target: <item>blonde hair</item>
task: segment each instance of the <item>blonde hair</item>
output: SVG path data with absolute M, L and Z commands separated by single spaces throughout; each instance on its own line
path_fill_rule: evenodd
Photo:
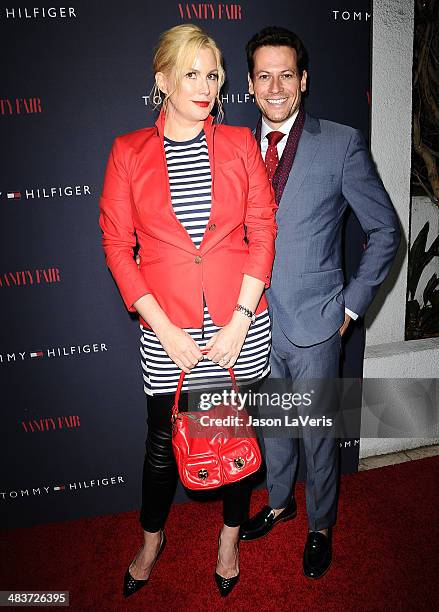
M 225 81 L 225 73 L 222 63 L 222 54 L 215 41 L 203 30 L 198 26 L 191 24 L 183 24 L 169 29 L 161 34 L 153 58 L 153 68 L 154 74 L 161 72 L 172 77 L 175 84 L 174 92 L 178 87 L 186 70 L 191 66 L 200 48 L 209 48 L 213 53 L 216 59 L 218 74 L 218 92 L 216 98 L 218 110 L 217 121 L 221 121 L 224 115 L 222 104 L 218 94 Z M 153 101 L 162 96 L 156 81 L 151 93 Z M 173 92 L 169 92 L 160 103 L 166 112 L 167 100 Z

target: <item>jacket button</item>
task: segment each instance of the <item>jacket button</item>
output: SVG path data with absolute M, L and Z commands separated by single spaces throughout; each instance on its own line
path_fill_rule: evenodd
M 209 231 L 214 231 L 216 228 L 216 224 L 210 224 L 208 227 Z
M 202 260 L 201 256 L 196 256 L 194 260 L 194 261 L 196 264 L 200 264 Z

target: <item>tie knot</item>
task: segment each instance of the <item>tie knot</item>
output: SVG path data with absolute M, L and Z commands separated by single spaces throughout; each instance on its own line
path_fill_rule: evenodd
M 272 131 L 267 134 L 267 138 L 269 146 L 277 146 L 277 145 L 282 138 L 283 138 L 285 134 L 279 131 Z

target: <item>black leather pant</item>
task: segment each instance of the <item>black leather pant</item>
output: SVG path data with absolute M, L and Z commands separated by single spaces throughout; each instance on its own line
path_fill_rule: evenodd
M 143 472 L 142 495 L 142 503 L 140 515 L 140 522 L 143 529 L 149 532 L 156 532 L 163 528 L 173 500 L 178 480 L 178 473 L 172 447 L 171 407 L 173 403 L 174 393 L 164 395 L 148 396 L 147 402 L 148 412 L 148 432 L 145 445 L 146 449 Z M 247 518 L 251 492 L 251 479 L 247 478 L 239 482 L 222 487 L 224 525 L 236 527 L 242 524 Z M 182 392 L 179 403 L 179 407 L 181 411 L 187 410 L 188 394 Z

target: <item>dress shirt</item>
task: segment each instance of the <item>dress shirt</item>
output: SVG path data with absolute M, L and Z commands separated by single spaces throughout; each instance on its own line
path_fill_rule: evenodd
M 280 161 L 282 155 L 285 148 L 289 133 L 293 125 L 298 114 L 298 109 L 289 119 L 284 122 L 280 128 L 276 128 L 276 130 L 285 134 L 285 136 L 281 139 L 277 145 L 278 156 Z M 267 134 L 273 130 L 273 128 L 269 127 L 262 117 L 261 136 L 261 151 L 264 161 L 268 145 Z

